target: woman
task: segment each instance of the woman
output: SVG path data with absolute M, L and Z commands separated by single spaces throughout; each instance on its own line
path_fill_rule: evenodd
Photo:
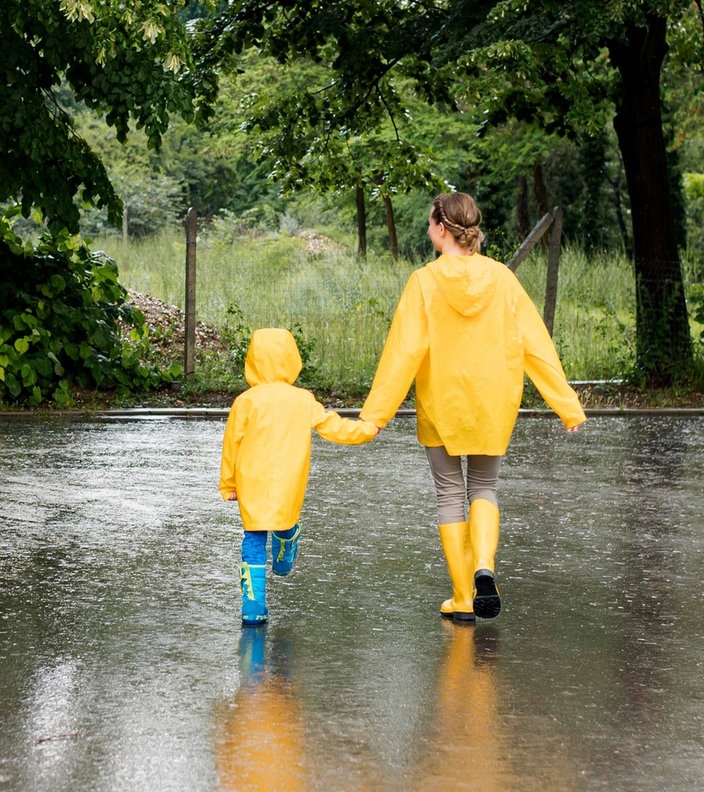
M 553 342 L 532 301 L 508 267 L 479 253 L 482 237 L 480 211 L 469 194 L 453 193 L 436 196 L 430 211 L 428 234 L 439 257 L 410 276 L 397 306 L 375 377 L 360 417 L 382 429 L 393 416 L 416 379 L 417 439 L 425 446 L 437 493 L 439 532 L 453 587 L 453 597 L 442 603 L 441 614 L 460 622 L 497 616 L 502 606 L 494 575 L 494 558 L 499 538 L 499 513 L 496 492 L 501 457 L 506 453 L 520 406 L 525 373 L 529 376 L 549 406 L 558 414 L 570 432 L 587 420 L 577 396 L 567 382 Z M 462 470 L 462 457 L 466 457 L 466 482 Z

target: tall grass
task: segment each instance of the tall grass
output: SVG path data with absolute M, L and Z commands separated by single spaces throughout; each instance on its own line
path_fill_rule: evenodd
M 632 264 L 623 256 L 602 253 L 589 258 L 579 249 L 569 246 L 562 250 L 559 270 L 558 289 L 553 336 L 566 372 L 570 379 L 585 380 L 618 378 L 624 376 L 635 364 L 635 279 Z M 517 275 L 541 312 L 543 312 L 547 270 L 546 255 L 535 254 L 518 268 Z
M 394 261 L 387 256 L 370 255 L 366 261 L 358 261 L 355 255 L 330 243 L 321 251 L 310 251 L 310 240 L 298 237 L 237 237 L 215 231 L 201 234 L 197 248 L 197 318 L 225 332 L 226 337 L 235 338 L 237 329 L 271 326 L 297 327 L 312 349 L 310 364 L 317 387 L 354 394 L 364 394 L 370 385 L 396 302 L 410 272 L 424 262 Z M 554 337 L 568 377 L 574 380 L 607 379 L 624 375 L 634 362 L 635 308 L 634 276 L 630 263 L 619 255 L 603 255 L 588 259 L 579 249 L 564 247 L 560 267 Z M 124 242 L 114 238 L 101 239 L 98 244 L 117 261 L 123 285 L 184 308 L 185 235 L 175 230 L 143 241 Z M 546 275 L 545 255 L 538 251 L 519 267 L 517 274 L 542 313 Z
M 397 299 L 405 281 L 415 265 L 410 262 L 394 262 L 388 257 L 369 257 L 365 262 L 331 244 L 322 252 L 309 251 L 310 241 L 299 237 L 257 238 L 223 238 L 210 234 L 199 237 L 197 249 L 197 318 L 216 327 L 236 343 L 238 329 L 271 326 L 297 327 L 312 349 L 307 369 L 314 370 L 314 384 L 325 389 L 361 394 L 369 388 Z M 117 261 L 122 285 L 184 308 L 185 240 L 174 232 L 149 240 L 124 243 L 112 238 L 101 240 L 99 246 Z

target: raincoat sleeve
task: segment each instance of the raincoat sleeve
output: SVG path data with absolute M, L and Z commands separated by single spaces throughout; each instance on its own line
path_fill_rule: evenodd
M 241 402 L 236 399 L 231 408 L 226 425 L 223 439 L 219 491 L 223 499 L 227 501 L 232 494 L 236 492 L 235 479 L 236 464 L 239 448 L 243 438 L 246 424 L 245 410 Z
M 344 418 L 334 411 L 327 411 L 323 404 L 314 401 L 312 425 L 315 429 L 324 439 L 341 444 L 350 445 L 362 444 L 371 441 L 377 434 L 377 427 L 368 421 L 356 420 Z
M 360 414 L 363 420 L 371 421 L 375 426 L 383 428 L 394 415 L 401 404 L 406 397 L 429 347 L 428 325 L 422 293 L 417 273 L 413 273 L 409 279 L 399 300 L 371 388 Z
M 524 365 L 526 373 L 550 408 L 560 417 L 566 428 L 571 429 L 587 420 L 576 393 L 569 385 L 551 337 L 533 302 L 523 288 L 519 287 L 516 307 L 518 323 L 523 335 L 524 349 Z

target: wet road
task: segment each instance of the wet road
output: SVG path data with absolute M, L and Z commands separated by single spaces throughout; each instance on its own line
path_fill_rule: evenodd
M 569 436 L 554 419 L 521 418 L 501 474 L 502 535 L 496 570 L 504 605 L 499 619 L 461 628 L 439 618 L 438 606 L 451 592 L 437 534 L 431 479 L 411 419 L 397 419 L 369 446 L 344 448 L 315 439 L 299 559 L 290 578 L 269 580 L 270 623 L 265 629 L 240 629 L 237 566 L 241 528 L 236 505 L 222 503 L 216 490 L 223 422 L 164 419 L 0 422 L 0 790 L 39 792 L 293 789 L 310 790 L 649 790 L 704 789 L 704 418 L 591 418 L 584 432 Z

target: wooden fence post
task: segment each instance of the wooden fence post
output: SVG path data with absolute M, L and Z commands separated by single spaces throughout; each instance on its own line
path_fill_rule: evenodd
M 543 321 L 552 337 L 556 306 L 558 273 L 563 222 L 563 210 L 558 206 L 541 218 L 520 246 L 507 265 L 513 272 L 524 261 L 549 228 L 551 233 L 549 248 Z
M 196 286 L 196 248 L 197 226 L 197 211 L 192 207 L 187 211 L 186 222 L 186 265 L 185 288 L 185 328 L 184 371 L 186 375 L 193 375 L 195 367 L 195 362 Z
M 553 209 L 553 221 L 551 229 L 546 282 L 546 290 L 544 308 L 544 322 L 551 336 L 553 335 L 553 329 L 557 296 L 558 275 L 563 221 L 563 210 L 558 206 Z
M 524 261 L 551 225 L 553 221 L 553 215 L 548 212 L 541 218 L 523 242 L 507 265 L 514 272 L 520 264 Z

